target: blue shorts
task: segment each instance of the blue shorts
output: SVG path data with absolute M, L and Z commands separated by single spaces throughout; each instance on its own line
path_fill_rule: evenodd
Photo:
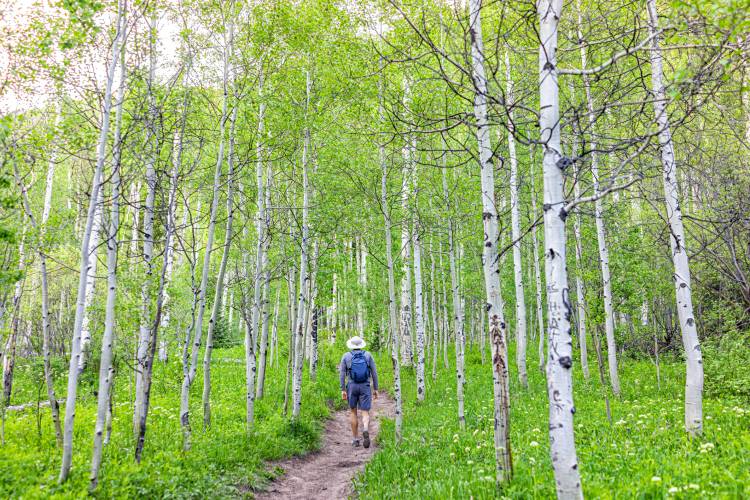
M 352 409 L 359 407 L 360 410 L 370 411 L 372 402 L 371 390 L 369 382 L 363 383 L 355 383 L 350 381 L 347 385 L 347 395 L 349 406 Z

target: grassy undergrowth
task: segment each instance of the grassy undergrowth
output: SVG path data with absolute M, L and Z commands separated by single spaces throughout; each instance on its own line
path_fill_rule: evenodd
M 592 380 L 584 381 L 579 366 L 575 369 L 576 442 L 585 495 L 590 498 L 750 498 L 750 403 L 734 391 L 726 394 L 708 390 L 704 404 L 704 436 L 690 440 L 683 430 L 684 365 L 677 361 L 662 363 L 661 388 L 657 388 L 654 365 L 650 361 L 623 359 L 621 367 L 622 399 L 611 398 L 612 424 L 607 421 L 603 392 L 592 364 Z M 551 498 L 555 495 L 547 432 L 548 408 L 544 376 L 529 359 L 529 389 L 522 391 L 512 371 L 511 429 L 515 475 L 512 482 L 498 492 L 494 485 L 494 455 L 492 443 L 492 384 L 489 364 L 482 365 L 479 354 L 472 350 L 468 356 L 466 376 L 466 430 L 459 430 L 456 416 L 455 373 L 440 366 L 436 382 L 429 377 L 425 403 L 415 404 L 415 384 L 413 372 L 405 369 L 403 383 L 405 401 L 403 439 L 400 445 L 395 444 L 393 422 L 387 422 L 381 435 L 383 448 L 357 480 L 357 490 L 362 498 L 488 498 L 500 496 L 515 498 Z M 716 359 L 706 364 L 706 380 L 720 370 L 727 371 Z M 386 366 L 391 363 L 383 357 L 380 364 Z
M 94 496 L 106 498 L 212 498 L 231 497 L 265 482 L 263 461 L 306 452 L 318 446 L 322 421 L 329 415 L 331 402 L 338 401 L 338 384 L 334 369 L 336 354 L 322 353 L 322 364 L 316 383 L 310 383 L 305 369 L 302 417 L 294 426 L 281 416 L 287 356 L 280 357 L 278 369 L 272 366 L 266 380 L 266 397 L 256 402 L 256 425 L 254 434 L 247 436 L 244 429 L 244 354 L 242 348 L 216 350 L 212 367 L 212 428 L 204 433 L 201 403 L 202 375 L 199 369 L 191 397 L 192 451 L 182 452 L 182 435 L 178 418 L 181 368 L 178 358 L 155 366 L 153 395 L 142 465 L 134 464 L 134 448 L 130 375 L 122 372 L 116 379 L 112 441 L 105 449 L 99 487 Z M 6 445 L 0 448 L 0 498 L 80 498 L 86 496 L 91 455 L 96 404 L 93 381 L 86 374 L 79 393 L 75 430 L 73 466 L 70 480 L 62 486 L 57 484 L 61 453 L 55 442 L 49 409 L 32 407 L 21 412 L 9 412 L 5 431 Z M 12 405 L 46 398 L 40 366 L 25 365 L 20 359 Z M 59 372 L 57 394 L 63 398 L 65 390 L 65 377 Z M 121 363 L 121 370 L 129 370 Z

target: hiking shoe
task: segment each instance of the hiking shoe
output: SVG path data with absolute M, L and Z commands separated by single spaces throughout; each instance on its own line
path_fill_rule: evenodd
M 360 442 L 359 439 L 353 439 L 352 442 L 352 447 L 354 447 L 355 448 L 360 446 Z M 368 447 L 369 445 L 369 439 L 368 442 Z
M 363 434 L 363 444 L 364 448 L 369 448 L 370 446 L 370 442 L 369 433 L 368 431 L 364 431 Z

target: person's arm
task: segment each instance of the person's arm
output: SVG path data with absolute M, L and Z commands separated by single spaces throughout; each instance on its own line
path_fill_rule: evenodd
M 370 353 L 369 360 L 369 362 L 372 380 L 373 385 L 373 389 L 377 392 L 379 388 L 377 372 L 375 363 L 374 359 Z
M 346 389 L 345 383 L 346 377 L 346 352 L 342 357 L 339 367 L 340 377 L 340 388 L 343 393 Z

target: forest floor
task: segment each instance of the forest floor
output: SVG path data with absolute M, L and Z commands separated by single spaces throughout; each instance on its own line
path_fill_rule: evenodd
M 354 449 L 351 444 L 351 434 L 348 409 L 336 412 L 326 425 L 320 450 L 306 455 L 295 457 L 270 464 L 273 469 L 283 469 L 283 475 L 269 485 L 267 490 L 255 493 L 257 499 L 345 499 L 354 493 L 353 480 L 378 451 L 377 439 L 380 429 L 380 419 L 385 418 L 393 418 L 395 414 L 395 401 L 382 389 L 378 399 L 373 402 L 370 425 L 371 447 L 367 449 L 361 446 Z M 361 437 L 362 423 L 360 415 L 360 439 Z

